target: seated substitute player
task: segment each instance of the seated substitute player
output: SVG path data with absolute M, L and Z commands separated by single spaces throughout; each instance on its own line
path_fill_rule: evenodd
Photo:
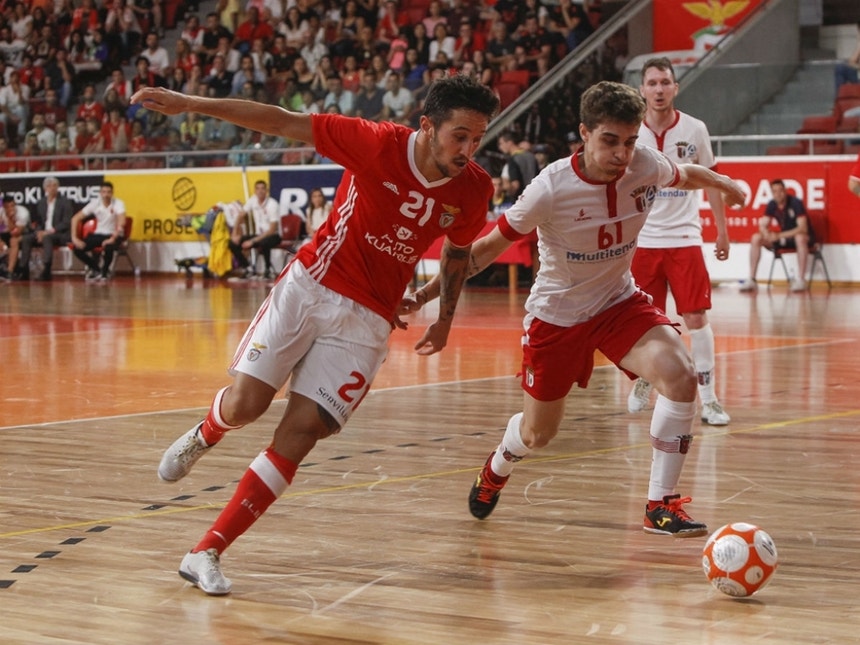
M 787 192 L 783 179 L 774 179 L 770 184 L 773 199 L 769 201 L 762 216 L 759 220 L 759 230 L 752 237 L 750 243 L 750 278 L 742 282 L 740 288 L 741 292 L 752 292 L 757 290 L 756 276 L 762 248 L 772 250 L 776 248 L 797 250 L 798 277 L 793 280 L 790 287 L 792 292 L 806 291 L 807 285 L 805 278 L 810 253 L 809 248 L 815 244 L 815 236 L 808 218 L 805 206 L 799 198 Z
M 231 592 L 231 582 L 221 573 L 219 555 L 252 525 L 287 488 L 301 462 L 319 440 L 339 432 L 365 396 L 388 351 L 388 340 L 403 293 L 412 280 L 416 263 L 435 240 L 446 235 L 441 262 L 441 312 L 416 345 L 417 354 L 430 355 L 445 347 L 466 272 L 471 243 L 483 228 L 492 187 L 490 178 L 472 159 L 499 104 L 491 90 L 459 75 L 439 80 L 430 91 L 418 131 L 388 122 L 380 123 L 334 114 L 298 114 L 275 106 L 236 99 L 214 99 L 186 96 L 158 88 L 141 89 L 131 100 L 168 115 L 191 110 L 266 133 L 312 144 L 319 153 L 345 167 L 330 216 L 277 280 L 237 350 L 230 371 L 235 380 L 217 393 L 205 419 L 175 441 L 164 454 L 158 470 L 161 479 L 175 482 L 186 475 L 198 459 L 229 432 L 256 420 L 266 411 L 278 390 L 290 380 L 289 403 L 270 444 L 250 465 L 225 509 L 180 564 L 179 574 L 212 596 Z
M 243 269 L 245 278 L 255 277 L 254 269 L 245 254 L 253 249 L 258 250 L 264 261 L 264 278 L 273 280 L 276 276 L 271 259 L 271 251 L 280 244 L 278 202 L 270 196 L 267 183 L 261 179 L 255 182 L 254 193 L 245 204 L 236 224 L 232 229 L 231 238 L 229 246 L 234 258 Z
M 113 195 L 113 183 L 105 181 L 100 186 L 99 197 L 91 201 L 73 216 L 71 226 L 71 240 L 74 247 L 73 254 L 88 267 L 86 280 L 105 281 L 109 280 L 112 261 L 117 248 L 122 244 L 124 237 L 124 228 L 126 213 L 124 202 Z M 79 237 L 81 223 L 91 217 L 95 217 L 97 222 L 96 230 L 83 239 Z M 100 260 L 92 252 L 100 246 L 102 250 Z
M 585 389 L 593 369 L 594 350 L 598 349 L 632 378 L 637 375 L 649 380 L 659 392 L 649 428 L 653 452 L 644 531 L 686 538 L 707 534 L 706 524 L 692 520 L 683 507 L 690 499 L 675 492 L 692 438 L 692 427 L 697 411 L 697 382 L 692 360 L 670 320 L 633 281 L 630 268 L 637 238 L 660 187 L 684 189 L 714 188 L 722 192 L 726 204 L 743 204 L 744 191 L 727 177 L 697 165 L 676 165 L 660 152 L 636 143 L 645 108 L 642 97 L 627 85 L 603 81 L 583 93 L 580 109 L 582 146 L 571 156 L 550 164 L 531 182 L 517 202 L 499 219 L 497 227 L 473 244 L 469 275 L 479 273 L 512 244 L 537 229 L 540 267 L 527 302 L 524 323 L 522 377 L 524 409 L 510 418 L 501 444 L 491 453 L 469 494 L 469 509 L 476 518 L 489 517 L 515 465 L 535 449 L 545 447 L 557 433 L 564 415 L 566 398 L 574 383 Z M 424 287 L 404 298 L 397 313 L 416 311 L 427 299 L 435 297 L 439 286 L 435 278 Z

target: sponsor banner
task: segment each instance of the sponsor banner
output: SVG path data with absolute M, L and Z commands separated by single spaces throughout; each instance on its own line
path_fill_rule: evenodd
M 113 183 L 115 196 L 124 201 L 128 215 L 134 218 L 131 238 L 137 241 L 173 242 L 197 240 L 199 236 L 190 223 L 190 216 L 203 214 L 218 202 L 227 202 L 238 200 L 244 203 L 253 192 L 253 183 L 258 180 L 269 181 L 268 169 L 251 168 L 246 172 L 235 168 L 225 169 L 193 169 L 123 173 L 106 173 L 105 178 Z
M 0 191 L 4 195 L 12 195 L 16 203 L 24 206 L 31 210 L 43 196 L 42 184 L 47 175 L 43 173 L 37 174 L 8 174 L 0 178 Z M 57 173 L 53 175 L 60 181 L 60 193 L 69 199 L 79 209 L 99 196 L 99 187 L 104 177 L 101 173 L 95 174 L 77 173 L 71 174 Z
M 855 244 L 860 241 L 860 201 L 847 190 L 848 177 L 854 162 L 838 160 L 831 157 L 817 158 L 795 157 L 783 159 L 763 157 L 744 159 L 735 157 L 730 160 L 719 160 L 718 171 L 736 180 L 745 190 L 747 197 L 744 207 L 736 210 L 728 209 L 726 215 L 730 242 L 748 242 L 758 228 L 758 221 L 771 197 L 770 180 L 781 179 L 785 182 L 787 190 L 801 199 L 809 212 L 825 215 L 828 223 L 828 244 Z M 711 210 L 703 193 L 700 211 L 703 227 L 703 234 L 705 242 L 715 242 L 716 231 Z
M 737 25 L 759 4 L 762 0 L 710 0 L 706 2 L 701 0 L 653 0 L 653 47 L 655 52 L 695 49 L 703 53 L 711 48 Z
M 341 166 L 329 165 L 313 166 L 276 167 L 270 169 L 270 188 L 271 196 L 279 202 L 280 214 L 294 213 L 303 216 L 309 203 L 309 195 L 312 189 L 321 188 L 328 201 L 332 200 L 343 173 Z

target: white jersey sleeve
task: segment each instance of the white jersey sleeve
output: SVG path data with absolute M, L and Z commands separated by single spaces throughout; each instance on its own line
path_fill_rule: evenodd
M 640 234 L 639 245 L 644 248 L 674 248 L 701 245 L 703 241 L 699 208 L 702 191 L 692 191 L 673 188 L 663 188 L 658 191 L 654 205 Z M 710 169 L 716 165 L 707 128 L 703 122 L 682 112 L 677 112 L 678 120 L 659 136 L 644 123 L 640 128 L 638 143 L 662 152 L 676 164 L 696 164 Z

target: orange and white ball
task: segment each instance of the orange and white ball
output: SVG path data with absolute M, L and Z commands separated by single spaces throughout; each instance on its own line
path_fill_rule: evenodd
M 707 540 L 703 552 L 702 564 L 706 577 L 719 591 L 734 597 L 745 597 L 753 594 L 767 585 L 777 568 L 778 556 L 776 547 L 771 537 L 757 526 L 747 523 L 732 523 L 721 527 L 712 533 Z

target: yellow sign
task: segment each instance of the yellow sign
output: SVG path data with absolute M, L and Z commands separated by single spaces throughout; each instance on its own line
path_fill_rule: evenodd
M 196 241 L 200 239 L 191 222 L 191 216 L 205 213 L 217 203 L 239 200 L 243 203 L 253 194 L 253 184 L 260 179 L 269 183 L 269 172 L 262 170 L 250 170 L 241 173 L 237 168 L 213 169 L 188 169 L 150 173 L 144 177 L 127 173 L 113 175 L 106 172 L 105 179 L 113 183 L 115 196 L 125 203 L 127 214 L 134 219 L 131 238 L 137 241 L 152 241 L 165 242 Z

